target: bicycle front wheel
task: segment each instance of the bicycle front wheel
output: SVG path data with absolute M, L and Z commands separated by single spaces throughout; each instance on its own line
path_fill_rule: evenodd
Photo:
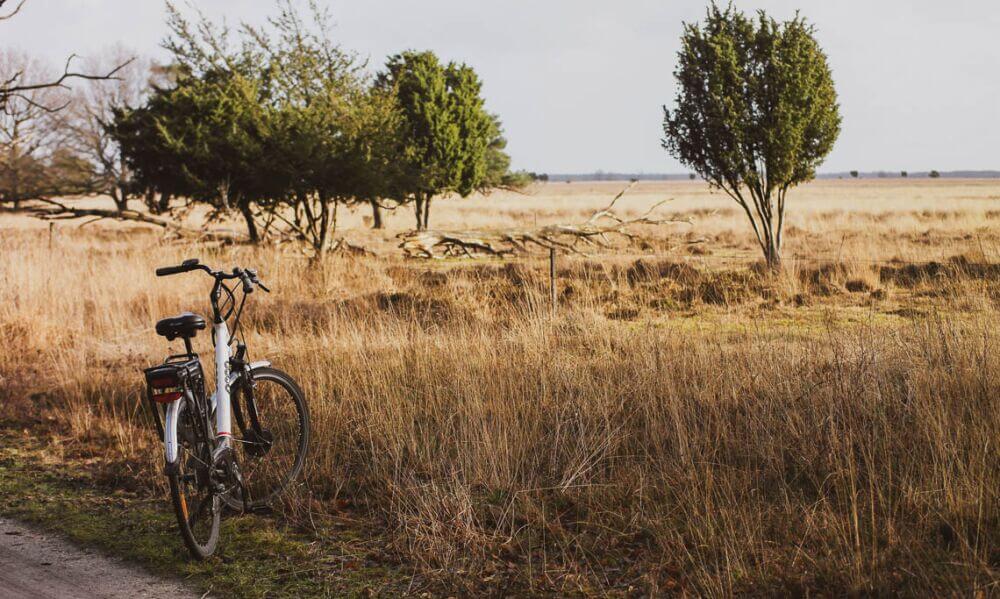
M 244 489 L 248 496 L 245 504 L 252 509 L 268 505 L 300 476 L 304 466 L 309 438 L 309 415 L 304 395 L 296 383 L 288 374 L 273 368 L 258 368 L 252 372 L 253 384 L 248 386 L 246 379 L 241 377 L 233 386 L 231 391 L 234 431 L 239 436 L 233 444 L 242 473 Z M 235 498 L 227 497 L 227 503 L 234 502 Z

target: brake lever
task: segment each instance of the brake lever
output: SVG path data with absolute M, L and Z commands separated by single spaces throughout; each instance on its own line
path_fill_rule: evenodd
M 270 289 L 262 283 L 258 277 L 256 269 L 245 269 L 245 271 L 249 276 L 252 282 L 254 283 L 265 292 L 270 293 Z
M 238 271 L 238 270 L 233 273 L 237 274 L 240 279 L 242 283 L 243 290 L 245 294 L 249 294 L 253 292 L 253 284 L 251 276 L 245 271 Z

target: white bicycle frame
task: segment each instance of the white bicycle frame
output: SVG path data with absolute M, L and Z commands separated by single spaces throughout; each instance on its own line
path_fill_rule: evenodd
M 214 354 L 216 378 L 216 389 L 210 399 L 210 408 L 215 410 L 217 447 L 216 452 L 228 447 L 232 436 L 231 427 L 231 409 L 230 392 L 232 385 L 241 373 L 230 373 L 230 364 L 231 352 L 229 331 L 225 322 L 218 322 L 213 325 L 213 335 L 215 346 Z M 164 435 L 165 458 L 168 464 L 175 464 L 179 458 L 178 427 L 179 414 L 182 406 L 182 400 L 190 403 L 195 402 L 189 388 L 183 398 L 168 405 L 165 418 Z M 266 361 L 250 363 L 250 370 L 271 365 Z

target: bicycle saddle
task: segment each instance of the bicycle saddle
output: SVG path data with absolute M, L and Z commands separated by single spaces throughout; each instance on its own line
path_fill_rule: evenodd
M 168 340 L 173 340 L 177 338 L 193 338 L 198 330 L 204 330 L 206 327 L 206 320 L 201 316 L 190 312 L 186 312 L 179 315 L 163 319 L 157 322 L 155 329 L 157 334 L 164 337 Z

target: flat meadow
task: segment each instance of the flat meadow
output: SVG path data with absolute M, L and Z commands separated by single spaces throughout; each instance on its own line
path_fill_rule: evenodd
M 448 260 L 403 259 L 396 236 L 414 225 L 410 208 L 387 214 L 385 230 L 369 230 L 369 208 L 341 209 L 337 235 L 376 254 L 309 259 L 296 244 L 252 246 L 172 238 L 149 226 L 111 222 L 46 222 L 0 213 L 0 397 L 4 422 L 54 442 L 52 451 L 84 456 L 105 483 L 166 500 L 158 443 L 144 407 L 141 369 L 162 359 L 169 348 L 153 331 L 155 321 L 183 310 L 206 311 L 208 284 L 196 275 L 157 280 L 153 269 L 195 256 L 214 266 L 255 266 L 274 293 L 254 295 L 244 318 L 252 358 L 266 357 L 300 381 L 310 402 L 313 432 L 306 482 L 287 498 L 276 517 L 299 530 L 346 513 L 381 531 L 390 558 L 463 594 L 728 595 L 822 594 L 992 595 L 1000 586 L 1000 180 L 861 179 L 817 181 L 790 192 L 783 272 L 767 272 L 739 206 L 699 182 L 640 182 L 615 205 L 620 214 L 638 216 L 657 203 L 678 222 L 644 228 L 641 240 L 557 257 L 557 307 L 550 303 L 548 255 Z M 583 222 L 611 201 L 625 183 L 552 182 L 516 192 L 434 201 L 429 227 L 442 230 L 510 229 Z M 240 221 L 213 221 L 208 227 L 240 229 Z M 206 357 L 211 340 L 201 335 L 195 345 Z M 197 225 L 204 216 L 192 210 L 184 218 Z

